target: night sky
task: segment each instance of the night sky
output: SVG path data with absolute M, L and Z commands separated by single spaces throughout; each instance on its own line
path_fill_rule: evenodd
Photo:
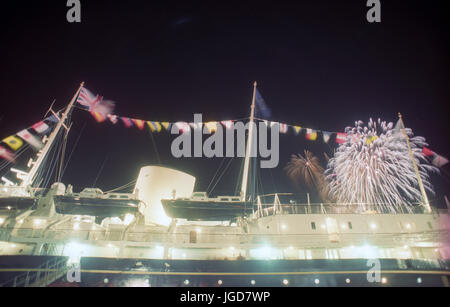
M 356 120 L 367 120 L 371 117 L 396 122 L 398 112 L 402 112 L 406 124 L 418 135 L 426 137 L 431 149 L 446 157 L 450 157 L 448 119 L 450 55 L 448 10 L 444 9 L 444 1 L 382 1 L 382 23 L 371 24 L 366 21 L 366 0 L 326 1 L 207 1 L 167 1 L 160 5 L 148 1 L 82 1 L 82 22 L 70 24 L 66 20 L 66 1 L 9 1 L 2 4 L 1 15 L 0 82 L 0 137 L 4 138 L 41 120 L 54 98 L 56 109 L 67 105 L 82 80 L 88 89 L 116 102 L 116 113 L 127 117 L 161 121 L 193 121 L 193 113 L 202 113 L 205 121 L 245 118 L 249 115 L 253 81 L 258 81 L 260 91 L 272 111 L 272 120 L 328 131 L 342 131 Z M 75 110 L 73 115 L 74 125 L 69 138 L 68 153 L 74 150 L 62 182 L 74 184 L 76 190 L 94 185 L 106 190 L 125 184 L 136 178 L 139 168 L 145 165 L 158 164 L 188 172 L 198 178 L 197 190 L 205 190 L 222 159 L 174 159 L 170 153 L 170 139 L 165 132 L 154 136 L 154 144 L 149 132 L 106 123 L 99 124 L 86 112 Z M 289 192 L 294 190 L 283 171 L 290 155 L 308 149 L 321 157 L 323 152 L 332 153 L 332 147 L 292 136 L 280 136 L 281 147 L 279 168 L 263 172 L 264 192 Z M 235 161 L 214 193 L 234 193 L 241 163 Z M 442 198 L 449 188 L 448 177 L 432 176 L 438 193 L 430 199 Z

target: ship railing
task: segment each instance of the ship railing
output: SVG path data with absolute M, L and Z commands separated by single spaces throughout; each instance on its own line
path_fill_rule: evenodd
M 299 203 L 295 200 L 291 199 L 288 202 L 283 199 L 284 196 L 291 196 L 294 194 L 288 193 L 277 193 L 275 194 L 269 194 L 258 196 L 255 206 L 256 208 L 253 217 L 257 218 L 274 215 L 303 214 L 419 214 L 426 213 L 425 207 L 421 204 L 407 205 L 401 204 L 394 206 L 383 204 L 349 203 L 340 204 L 332 203 Z M 438 210 L 433 208 L 431 213 L 438 213 Z M 270 198 L 269 201 L 264 201 L 266 198 Z
M 19 275 L 18 275 L 4 283 L 0 284 L 0 287 L 45 287 L 56 281 L 62 277 L 68 272 L 69 266 L 67 266 L 67 257 L 62 258 L 58 257 L 49 260 L 35 269 L 31 269 Z

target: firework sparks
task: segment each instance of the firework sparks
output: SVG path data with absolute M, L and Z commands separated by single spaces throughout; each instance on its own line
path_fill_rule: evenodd
M 375 122 L 370 119 L 366 127 L 362 121 L 355 122 L 355 127 L 346 127 L 347 138 L 346 142 L 340 145 L 335 154 L 329 161 L 325 174 L 329 184 L 330 197 L 339 203 L 350 204 L 357 204 L 364 210 L 369 205 L 381 206 L 394 212 L 399 205 L 404 205 L 408 208 L 415 203 L 421 202 L 422 198 L 416 174 L 408 150 L 406 139 L 400 129 L 379 119 Z M 430 183 L 428 172 L 433 171 L 439 171 L 434 166 L 430 165 L 422 153 L 422 147 L 427 146 L 424 137 L 414 136 L 411 129 L 406 128 L 405 131 L 409 138 L 414 157 L 425 189 L 433 194 L 433 188 Z
M 300 154 L 296 155 L 292 155 L 290 161 L 285 168 L 287 175 L 299 186 L 302 182 L 311 190 L 316 189 L 319 193 L 322 199 L 326 199 L 327 192 L 323 190 L 325 186 L 324 168 L 320 164 L 319 159 L 310 152 L 305 149 L 304 156 Z

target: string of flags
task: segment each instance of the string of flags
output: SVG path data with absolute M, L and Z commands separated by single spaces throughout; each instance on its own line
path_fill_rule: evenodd
M 87 89 L 83 87 L 80 92 L 77 102 L 81 105 L 83 109 L 88 110 L 97 122 L 103 122 L 107 120 L 114 124 L 121 122 L 127 128 L 135 127 L 142 131 L 147 125 L 151 132 L 161 132 L 163 129 L 170 132 L 172 126 L 176 125 L 182 133 L 188 132 L 192 129 L 197 129 L 204 125 L 210 133 L 214 132 L 218 124 L 222 125 L 227 129 L 231 129 L 233 124 L 237 120 L 229 120 L 198 123 L 177 122 L 175 123 L 171 122 L 149 121 L 145 120 L 119 116 L 111 113 L 114 108 L 114 102 L 107 100 L 103 100 L 102 96 L 93 94 Z M 292 130 L 297 136 L 303 131 L 305 131 L 305 139 L 312 141 L 318 141 L 321 134 L 323 142 L 327 143 L 331 140 L 333 135 L 336 135 L 335 142 L 341 144 L 346 142 L 347 133 L 339 133 L 324 131 L 293 125 L 265 120 L 263 120 L 269 128 L 275 125 L 279 125 L 280 133 L 285 134 Z M 256 91 L 256 109 L 257 113 L 265 117 L 271 117 L 271 112 L 257 88 Z
M 177 122 L 170 122 L 152 121 L 132 118 L 109 114 L 105 116 L 99 116 L 92 114 L 96 120 L 96 121 L 101 122 L 108 120 L 115 125 L 121 122 L 125 128 L 130 128 L 134 127 L 143 130 L 147 125 L 151 132 L 155 132 L 158 133 L 164 130 L 165 131 L 170 132 L 173 125 L 176 125 L 183 134 L 192 130 L 199 129 L 205 126 L 211 134 L 217 129 L 217 125 L 221 125 L 226 129 L 232 129 L 233 125 L 237 120 L 212 121 L 199 123 Z M 268 127 L 273 127 L 274 125 L 278 125 L 281 134 L 286 134 L 292 131 L 295 135 L 299 135 L 304 131 L 305 138 L 310 141 L 318 141 L 322 140 L 325 143 L 329 143 L 334 135 L 336 136 L 334 140 L 338 144 L 346 143 L 347 133 L 331 132 L 309 128 L 277 122 L 264 120 L 264 121 Z
M 142 131 L 147 126 L 152 133 L 159 133 L 164 130 L 170 132 L 173 125 L 176 125 L 178 129 L 181 133 L 188 133 L 193 129 L 203 129 L 204 126 L 209 133 L 214 133 L 217 129 L 218 125 L 222 125 L 226 129 L 232 129 L 233 125 L 237 120 L 212 121 L 199 123 L 151 121 L 120 116 L 113 114 L 114 107 L 115 103 L 109 100 L 104 100 L 102 96 L 93 94 L 87 89 L 82 87 L 78 96 L 77 101 L 81 108 L 89 112 L 98 123 L 109 121 L 115 125 L 121 122 L 127 128 L 135 127 Z M 38 122 L 30 127 L 8 137 L 3 139 L 0 145 L 0 157 L 10 162 L 15 162 L 15 152 L 22 148 L 24 141 L 37 150 L 41 149 L 43 145 L 39 137 L 50 130 L 50 125 L 58 122 L 58 118 L 54 115 L 52 115 Z M 337 132 L 332 132 L 307 128 L 297 125 L 291 125 L 284 123 L 258 119 L 264 122 L 269 128 L 278 125 L 281 134 L 286 134 L 292 131 L 295 135 L 299 135 L 304 132 L 305 139 L 312 141 L 322 141 L 328 144 L 332 139 L 337 144 L 344 144 L 349 136 L 347 133 Z M 429 158 L 434 165 L 438 167 L 442 167 L 449 162 L 447 159 L 424 147 L 422 152 L 425 157 Z M 256 102 L 258 114 L 270 116 L 270 110 L 267 106 L 258 90 L 256 90 Z M 368 146 L 377 139 L 377 135 L 365 139 Z M 357 137 L 355 134 L 351 137 Z
M 15 152 L 22 148 L 25 144 L 29 144 L 33 148 L 36 150 L 42 149 L 43 145 L 41 140 L 42 136 L 46 134 L 51 130 L 51 126 L 57 122 L 58 122 L 58 118 L 54 115 L 51 115 L 43 120 L 36 123 L 30 127 L 22 130 L 1 140 L 0 147 L 0 157 L 12 163 L 16 162 L 15 161 Z
M 87 108 L 97 122 L 103 122 L 107 120 L 116 125 L 120 120 L 126 128 L 136 127 L 140 130 L 144 130 L 146 124 L 152 133 L 156 132 L 160 133 L 163 129 L 170 132 L 172 126 L 176 125 L 181 133 L 186 133 L 191 131 L 191 129 L 202 129 L 202 126 L 206 127 L 209 133 L 214 133 L 217 129 L 217 125 L 222 125 L 227 129 L 231 129 L 236 120 L 214 121 L 199 123 L 175 122 L 177 123 L 154 121 L 150 121 L 119 116 L 112 114 L 114 103 L 110 101 L 103 100 L 102 96 L 91 94 L 93 93 L 83 87 L 77 100 L 81 105 Z M 341 132 L 332 132 L 302 127 L 298 125 L 290 125 L 283 123 L 265 120 L 260 121 L 264 121 L 268 128 L 278 124 L 280 134 L 286 134 L 292 130 L 295 135 L 299 135 L 303 130 L 305 138 L 310 141 L 317 141 L 321 140 L 328 144 L 335 136 L 334 140 L 336 144 L 343 144 L 347 142 L 349 134 Z M 256 104 L 256 116 L 260 115 L 267 118 L 271 116 L 271 110 L 266 104 L 260 92 L 257 88 L 255 100 Z M 434 165 L 441 167 L 449 162 L 447 159 L 426 148 L 422 148 L 424 156 L 428 157 Z M 378 136 L 372 136 L 366 138 L 365 142 L 369 145 L 378 139 Z M 353 134 L 352 141 L 359 142 L 358 136 Z

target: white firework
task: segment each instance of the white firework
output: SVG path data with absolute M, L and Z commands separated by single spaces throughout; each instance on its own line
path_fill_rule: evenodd
M 406 138 L 398 125 L 394 128 L 392 124 L 378 119 L 377 123 L 371 119 L 366 127 L 362 121 L 355 122 L 355 127 L 347 127 L 345 131 L 347 135 L 346 141 L 338 147 L 334 157 L 330 159 L 325 173 L 329 186 L 330 196 L 336 203 L 359 205 L 360 209 L 365 210 L 375 205 L 393 212 L 398 211 L 399 207 L 410 209 L 413 204 L 421 203 L 422 197 L 414 167 L 410 156 Z M 414 136 L 411 129 L 406 127 L 405 131 L 410 140 L 410 144 L 425 190 L 434 195 L 433 187 L 430 182 L 429 172 L 433 171 L 438 172 L 437 168 L 429 164 L 427 160 L 422 153 L 422 147 L 428 146 L 423 137 Z

